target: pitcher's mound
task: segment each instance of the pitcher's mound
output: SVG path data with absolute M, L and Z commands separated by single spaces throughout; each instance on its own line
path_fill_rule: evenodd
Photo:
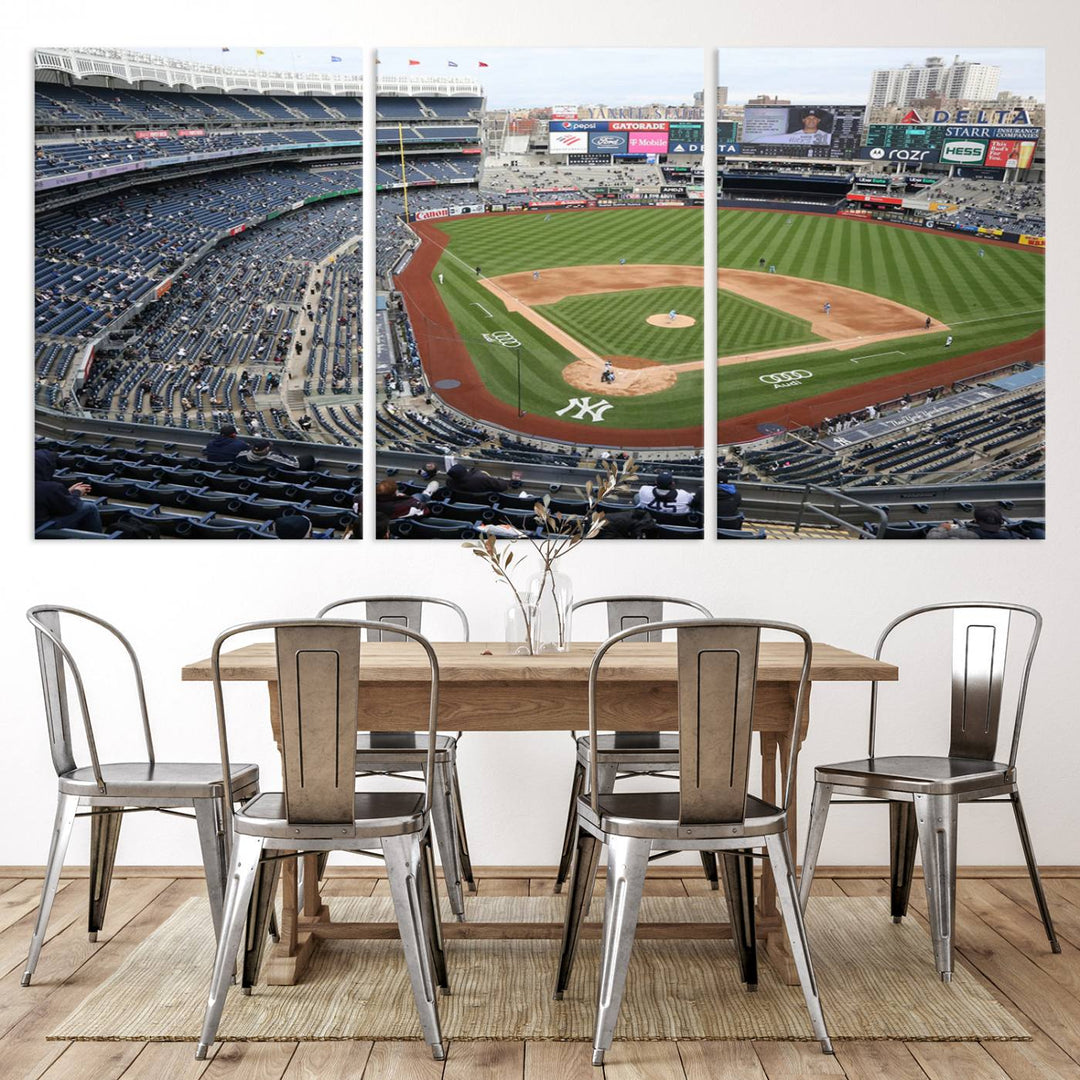
M 676 315 L 673 320 L 668 313 L 659 313 L 647 317 L 646 321 L 651 325 L 670 328 L 682 328 L 691 326 L 695 324 L 696 320 L 690 316 L 682 315 Z

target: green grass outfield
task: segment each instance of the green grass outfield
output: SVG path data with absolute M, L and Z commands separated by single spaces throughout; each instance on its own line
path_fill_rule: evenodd
M 854 219 L 819 215 L 722 210 L 718 211 L 718 260 L 721 267 L 757 271 L 759 258 L 776 266 L 777 273 L 842 285 L 891 299 L 927 313 L 950 326 L 954 344 L 945 351 L 946 332 L 879 342 L 838 352 L 831 350 L 720 368 L 718 415 L 722 420 L 827 392 L 1023 339 L 1044 326 L 1044 256 L 1040 251 L 985 244 L 983 258 L 978 255 L 980 244 L 929 230 L 895 228 Z M 792 389 L 779 391 L 760 382 L 759 375 L 795 368 L 811 371 L 813 376 Z M 749 349 L 724 350 L 727 294 L 722 293 L 719 311 L 721 354 Z
M 703 240 L 700 210 L 674 209 L 612 209 L 583 213 L 553 213 L 546 223 L 542 214 L 491 215 L 437 221 L 436 225 L 450 237 L 450 244 L 432 273 L 445 275 L 443 286 L 436 286 L 488 390 L 511 405 L 517 402 L 517 350 L 484 340 L 484 335 L 505 329 L 522 343 L 522 407 L 526 412 L 552 417 L 582 392 L 569 386 L 560 373 L 575 357 L 524 318 L 508 312 L 497 296 L 478 282 L 474 269 L 479 264 L 485 277 L 557 266 L 628 263 L 703 264 Z M 702 357 L 702 291 L 679 287 L 570 297 L 537 309 L 545 316 L 600 354 L 641 356 L 665 362 L 684 362 Z M 623 428 L 680 428 L 702 423 L 703 374 L 699 371 L 680 374 L 677 385 L 662 393 L 638 397 L 610 397 L 613 406 L 604 413 L 604 425 Z M 671 329 L 649 326 L 644 316 L 673 308 L 698 319 L 694 327 Z M 595 425 L 589 420 L 582 420 L 583 433 Z
M 892 299 L 930 314 L 951 326 L 955 344 L 945 353 L 943 332 L 837 352 L 833 350 L 720 368 L 719 415 L 725 419 L 1022 339 L 1044 326 L 1044 257 L 1042 253 L 987 244 L 980 259 L 979 245 L 946 234 L 895 228 L 833 216 L 721 210 L 718 217 L 719 266 L 755 270 L 761 257 L 783 274 L 847 286 Z M 702 215 L 698 209 L 612 209 L 575 213 L 523 213 L 437 221 L 451 241 L 434 272 L 445 274 L 440 293 L 488 389 L 507 403 L 517 402 L 516 351 L 485 340 L 483 335 L 506 329 L 522 343 L 523 408 L 530 413 L 553 416 L 576 394 L 560 375 L 573 357 L 525 319 L 510 313 L 475 277 L 478 264 L 486 277 L 558 266 L 627 263 L 690 265 L 702 264 Z M 668 363 L 696 359 L 701 355 L 701 293 L 685 287 L 569 297 L 541 309 L 544 315 L 600 354 L 642 356 Z M 814 341 L 806 322 L 722 290 L 719 296 L 720 356 Z M 615 398 L 604 419 L 610 426 L 630 428 L 686 427 L 701 422 L 702 372 L 683 372 L 674 388 L 640 398 Z M 679 331 L 648 326 L 643 315 L 673 307 L 700 320 L 696 326 Z M 797 367 L 814 373 L 795 389 L 778 392 L 758 379 L 761 374 Z

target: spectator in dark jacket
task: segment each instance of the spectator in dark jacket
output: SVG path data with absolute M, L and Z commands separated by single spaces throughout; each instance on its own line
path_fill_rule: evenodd
M 420 498 L 398 490 L 396 482 L 388 478 L 379 482 L 376 487 L 376 511 L 391 519 L 420 516 L 427 516 L 431 510 L 426 504 L 431 495 L 426 493 Z
M 225 425 L 220 429 L 220 433 L 209 442 L 204 451 L 204 456 L 208 461 L 225 463 L 229 463 L 235 460 L 237 456 L 247 448 L 247 444 L 237 436 L 236 428 L 231 425 Z
M 475 467 L 470 467 L 459 463 L 452 466 L 447 472 L 447 481 L 450 491 L 455 494 L 481 495 L 491 493 L 503 493 L 512 487 L 511 482 L 501 479 Z
M 731 519 L 739 515 L 742 498 L 740 493 L 736 490 L 735 485 L 728 483 L 717 483 L 717 513 L 718 519 Z
M 103 532 L 100 514 L 95 504 L 83 500 L 82 496 L 90 493 L 91 489 L 87 483 L 76 483 L 69 486 L 53 479 L 57 464 L 56 453 L 46 450 L 37 450 L 35 454 L 35 526 L 51 520 L 55 528 L 67 528 L 98 533 Z
M 970 528 L 980 539 L 1008 540 L 1023 538 L 1006 528 L 1004 517 L 999 509 L 989 506 L 982 506 L 975 509 L 973 515 L 973 521 Z

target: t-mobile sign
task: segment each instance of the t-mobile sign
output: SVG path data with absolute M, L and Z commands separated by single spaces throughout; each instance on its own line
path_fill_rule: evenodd
M 632 154 L 639 153 L 667 153 L 668 136 L 666 131 L 654 132 L 629 132 L 628 152 Z

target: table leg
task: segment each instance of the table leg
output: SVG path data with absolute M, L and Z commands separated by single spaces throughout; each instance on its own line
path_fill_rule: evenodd
M 283 857 L 280 877 L 282 908 L 279 941 L 270 947 L 264 966 L 267 985 L 294 985 L 300 981 L 317 943 L 316 935 L 309 930 L 312 924 L 329 922 L 329 909 L 322 903 L 318 886 L 316 853 L 299 856 L 304 859 L 304 881 L 302 906 L 299 885 L 298 858 Z M 275 739 L 279 746 L 281 730 L 277 682 L 270 682 L 268 686 L 271 725 Z

